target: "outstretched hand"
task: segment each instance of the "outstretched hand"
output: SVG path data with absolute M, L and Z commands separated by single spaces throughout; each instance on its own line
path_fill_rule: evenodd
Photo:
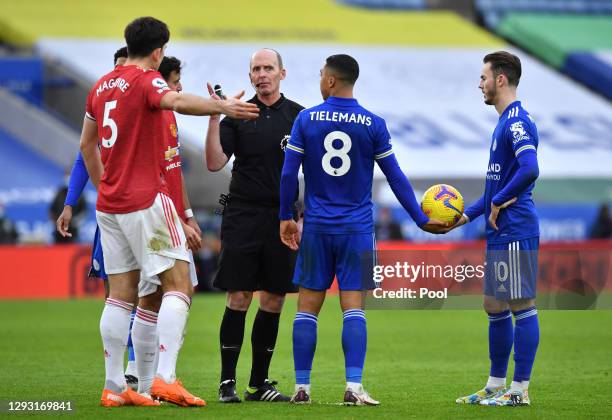
M 428 222 L 420 227 L 423 230 L 427 232 L 435 234 L 439 234 L 446 233 L 447 230 L 449 226 L 445 223 L 441 221 L 436 219 L 430 218 Z
M 469 220 L 466 215 L 462 215 L 457 221 L 457 222 L 451 225 L 446 227 L 446 228 L 441 230 L 439 233 L 445 234 L 469 222 Z
M 226 99 L 221 99 L 215 94 L 213 89 L 211 96 L 215 99 L 218 99 L 221 103 L 222 109 L 222 113 L 230 117 L 243 120 L 246 119 L 256 119 L 259 115 L 259 109 L 257 105 L 253 103 L 245 102 L 239 99 L 245 94 L 244 90 L 230 98 Z M 209 83 L 208 84 L 209 94 L 212 88 Z

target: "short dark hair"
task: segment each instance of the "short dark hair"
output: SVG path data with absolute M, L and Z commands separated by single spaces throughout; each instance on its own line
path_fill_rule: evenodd
M 334 71 L 339 79 L 349 84 L 354 85 L 359 75 L 359 66 L 357 61 L 352 57 L 345 54 L 338 54 L 327 57 L 325 65 L 326 67 Z
M 169 41 L 170 35 L 169 29 L 165 23 L 153 17 L 141 17 L 136 19 L 126 26 L 124 34 L 127 45 L 128 55 L 131 57 L 146 57 L 153 51 L 164 46 Z
M 522 72 L 521 66 L 521 62 L 518 56 L 505 51 L 498 51 L 486 55 L 483 60 L 483 63 L 490 63 L 491 69 L 496 77 L 501 74 L 505 75 L 508 80 L 509 85 L 514 86 L 518 86 Z
M 127 58 L 128 56 L 127 47 L 125 46 L 116 51 L 114 55 L 114 59 L 113 64 L 117 64 L 116 63 L 119 58 Z
M 168 81 L 169 78 L 172 71 L 176 71 L 179 75 L 181 71 L 181 61 L 175 57 L 171 56 L 164 56 L 164 57 L 160 65 L 158 70 L 164 79 L 164 80 Z

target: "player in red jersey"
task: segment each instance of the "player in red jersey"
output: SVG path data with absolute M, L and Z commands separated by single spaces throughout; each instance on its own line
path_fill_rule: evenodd
M 125 34 L 128 50 L 128 59 L 124 66 L 117 67 L 98 81 L 89 93 L 81 138 L 81 149 L 91 180 L 98 189 L 97 218 L 100 228 L 106 270 L 109 277 L 110 294 L 101 317 L 100 327 L 105 357 L 106 380 L 101 403 L 106 406 L 135 405 L 157 405 L 154 401 L 127 388 L 122 368 L 131 312 L 141 273 L 148 279 L 159 279 L 164 293 L 158 317 L 159 358 L 157 372 L 151 390 L 152 397 L 184 406 L 203 406 L 205 402 L 189 393 L 176 378 L 175 370 L 193 290 L 189 277 L 189 259 L 184 231 L 172 201 L 162 171 L 161 155 L 164 147 L 163 128 L 163 109 L 190 115 L 207 115 L 221 113 L 241 119 L 256 118 L 258 111 L 256 105 L 240 101 L 241 94 L 224 102 L 172 91 L 156 69 L 160 66 L 170 34 L 166 24 L 152 17 L 141 17 L 126 26 Z
M 134 344 L 138 380 L 138 393 L 149 394 L 155 374 L 157 356 L 157 319 L 164 291 L 158 286 L 159 279 L 144 279 L 142 273 L 138 291 L 139 299 L 132 331 L 132 340 Z M 169 193 L 181 221 L 189 249 L 190 264 L 189 269 L 190 278 L 193 286 L 197 286 L 198 281 L 194 264 L 192 251 L 197 251 L 201 245 L 201 232 L 191 210 L 183 178 L 181 166 L 180 145 L 176 119 L 173 111 L 166 110 L 164 114 L 164 127 L 163 132 L 165 141 L 163 150 L 162 171 L 169 189 Z M 180 92 L 182 88 L 180 81 L 181 63 L 177 58 L 165 56 L 162 61 L 158 70 L 172 91 Z

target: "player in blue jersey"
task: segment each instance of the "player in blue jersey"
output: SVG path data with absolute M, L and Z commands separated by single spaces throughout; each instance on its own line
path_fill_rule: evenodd
M 516 91 L 521 75 L 521 65 L 519 57 L 504 51 L 490 54 L 484 57 L 480 85 L 486 105 L 494 105 L 500 117 L 491 139 L 490 154 L 483 197 L 466 210 L 461 220 L 452 229 L 469 222 L 484 214 L 487 221 L 487 266 L 484 291 L 484 308 L 489 317 L 489 354 L 491 365 L 489 378 L 484 388 L 473 394 L 457 399 L 457 403 L 503 406 L 529 405 L 528 385 L 539 341 L 539 330 L 537 312 L 535 304 L 539 231 L 538 220 L 531 193 L 539 173 L 537 157 L 538 133 L 533 119 L 517 99 Z M 510 388 L 506 388 L 506 371 L 512 347 L 514 347 L 515 372 Z M 514 326 L 512 320 L 513 313 L 515 321 Z
M 416 200 L 411 185 L 401 170 L 393 153 L 390 136 L 384 120 L 365 109 L 353 97 L 353 88 L 359 74 L 359 66 L 355 59 L 347 55 L 335 55 L 328 57 L 321 71 L 320 88 L 325 102 L 315 107 L 301 111 L 294 123 L 286 151 L 281 180 L 280 234 L 282 242 L 296 251 L 300 241 L 297 224 L 293 220 L 293 206 L 298 186 L 298 170 L 302 164 L 305 181 L 305 210 L 303 230 L 293 281 L 299 286 L 298 310 L 293 325 L 293 341 L 296 387 L 292 403 L 310 403 L 310 376 L 316 344 L 318 315 L 327 291 L 336 275 L 340 292 L 340 303 L 343 314 L 342 342 L 345 357 L 346 383 L 344 403 L 348 405 L 379 405 L 378 401 L 369 396 L 362 386 L 362 375 L 366 351 L 367 334 L 364 307 L 365 291 L 373 289 L 372 267 L 375 256 L 375 243 L 371 195 L 374 161 L 381 168 L 398 200 L 422 229 L 438 233 L 445 225 L 424 215 Z
M 63 236 L 70 236 L 69 227 L 72 220 L 72 210 L 82 193 L 89 179 L 89 177 L 80 151 L 76 157 L 71 171 L 68 190 L 63 210 L 56 222 L 56 228 L 59 234 Z M 89 276 L 99 278 L 103 280 L 106 299 L 109 295 L 108 277 L 104 269 L 104 263 L 99 228 L 96 226 L 92 248 L 91 265 Z M 136 372 L 135 357 L 134 349 L 130 333 L 128 340 L 128 361 L 125 372 L 126 383 L 134 390 L 138 390 L 138 380 Z M 114 57 L 114 66 L 122 66 L 127 59 L 127 47 L 122 47 L 115 52 Z M 134 321 L 136 310 L 134 309 L 131 315 L 130 332 Z

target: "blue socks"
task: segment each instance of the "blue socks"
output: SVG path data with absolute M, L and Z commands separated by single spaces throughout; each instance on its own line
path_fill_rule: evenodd
M 511 313 L 509 309 L 503 312 L 494 314 L 489 314 L 489 356 L 491 361 L 490 376 L 497 378 L 506 378 L 506 374 L 510 355 L 513 344 L 514 334 Z
M 352 383 L 362 383 L 362 377 L 367 345 L 367 337 L 366 320 L 364 311 L 359 309 L 352 309 L 344 312 L 343 317 L 342 343 L 345 359 L 346 381 Z M 296 384 L 301 385 L 309 385 L 317 338 L 317 316 L 304 312 L 297 312 L 293 324 L 293 349 Z
M 539 342 L 539 327 L 536 307 L 514 312 L 515 324 L 513 329 L 511 314 L 509 310 L 496 314 L 489 314 L 489 355 L 491 362 L 490 377 L 497 378 L 505 378 L 511 349 L 514 345 L 515 371 L 513 381 L 520 383 L 529 381 Z
M 359 309 L 352 309 L 344 312 L 343 317 L 342 343 L 345 359 L 346 381 L 353 383 L 362 383 L 362 375 L 366 353 L 367 341 L 367 335 L 366 320 L 364 311 Z
M 317 339 L 317 316 L 304 312 L 297 312 L 293 324 L 293 351 L 296 380 L 296 384 L 306 385 L 310 384 L 310 377 Z
M 529 381 L 539 342 L 539 328 L 537 310 L 534 306 L 527 309 L 515 312 L 514 353 L 515 366 L 514 381 L 519 382 Z
M 136 312 L 136 308 L 134 308 L 131 314 L 130 326 L 128 340 L 127 344 L 128 356 L 128 362 L 134 362 L 135 360 L 135 356 L 134 349 L 132 341 L 132 337 L 131 333 L 134 320 Z

